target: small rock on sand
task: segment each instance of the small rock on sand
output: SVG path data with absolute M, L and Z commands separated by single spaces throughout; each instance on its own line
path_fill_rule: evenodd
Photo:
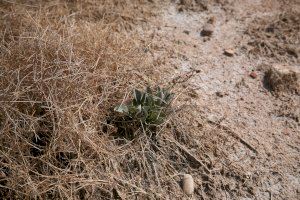
M 204 26 L 201 32 L 201 36 L 211 36 L 212 35 L 214 30 L 214 26 L 212 24 L 208 23 L 205 25 Z
M 223 97 L 229 94 L 221 91 L 217 91 L 216 94 L 218 97 Z
M 192 195 L 194 192 L 194 182 L 193 177 L 189 174 L 185 174 L 183 177 L 183 189 L 184 193 L 188 195 Z
M 190 31 L 186 30 L 185 30 L 182 32 L 188 35 L 190 34 Z
M 232 48 L 228 48 L 230 49 L 225 49 L 224 51 L 224 55 L 231 57 L 234 56 L 235 52 Z
M 257 78 L 257 73 L 254 71 L 252 71 L 249 76 L 254 79 Z

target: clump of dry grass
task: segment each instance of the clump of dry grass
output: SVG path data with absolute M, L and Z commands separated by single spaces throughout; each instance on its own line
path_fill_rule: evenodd
M 6 198 L 20 197 L 63 198 L 75 198 L 83 195 L 83 188 L 97 185 L 110 188 L 108 175 L 102 170 L 114 151 L 109 141 L 109 133 L 104 134 L 101 128 L 105 122 L 106 116 L 110 108 L 116 104 L 130 88 L 128 84 L 135 85 L 139 81 L 135 74 L 139 69 L 141 57 L 139 49 L 135 47 L 131 39 L 117 34 L 112 34 L 109 26 L 101 26 L 88 22 L 77 23 L 72 16 L 66 16 L 50 21 L 48 15 L 54 14 L 47 8 L 36 10 L 17 5 L 13 6 L 3 5 L 5 14 L 1 22 L 2 32 L 0 63 L 1 67 L 0 76 L 0 100 L 1 126 L 0 169 L 4 176 L 1 180 L 1 197 Z
M 248 44 L 249 46 L 248 51 L 250 55 L 254 55 L 256 56 L 261 55 L 278 60 L 284 62 L 299 62 L 299 48 L 300 34 L 299 36 L 300 28 L 300 15 L 299 11 L 295 10 L 288 10 L 278 15 L 272 17 L 256 19 L 251 23 L 246 32 L 251 38 Z
M 43 16 L 45 21 L 56 23 L 66 17 L 73 17 L 78 21 L 95 23 L 104 26 L 109 26 L 114 31 L 121 32 L 125 30 L 128 31 L 132 30 L 137 24 L 141 25 L 144 24 L 153 17 L 157 15 L 158 9 L 158 4 L 154 3 L 157 1 L 141 0 L 93 0 L 71 1 L 60 0 L 50 1 L 49 0 L 43 1 L 32 1 L 20 0 L 18 1 L 5 1 L 1 3 L 3 8 L 8 8 L 12 12 L 22 9 L 25 12 L 34 12 L 40 8 L 47 9 L 47 14 Z M 13 22 L 17 23 L 26 22 L 19 19 Z M 164 4 L 164 2 L 160 2 L 160 4 Z
M 158 198 L 164 196 L 170 191 L 179 190 L 177 182 L 179 172 L 189 165 L 189 157 L 177 149 L 178 144 L 169 130 L 163 134 L 165 123 L 157 132 L 157 137 L 153 139 L 139 129 L 140 135 L 131 141 L 113 136 L 114 128 L 105 122 L 111 110 L 130 90 L 144 82 L 137 74 L 139 70 L 147 70 L 147 65 L 141 61 L 143 53 L 135 46 L 131 39 L 119 34 L 111 34 L 110 29 L 89 22 L 77 24 L 73 18 L 65 18 L 63 23 L 45 22 L 42 13 L 27 13 L 23 15 L 24 21 L 28 20 L 26 25 L 21 25 L 15 30 L 25 30 L 14 36 L 10 31 L 1 44 L 2 51 L 0 55 L 1 74 L 0 91 L 1 134 L 0 161 L 1 178 L 0 187 L 0 196 L 5 199 L 13 198 L 70 199 L 93 199 L 130 198 L 134 196 L 138 198 Z M 178 192 L 169 196 L 178 197 Z M 195 166 L 199 167 L 197 160 Z
M 77 18 L 87 21 L 105 24 L 110 26 L 116 31 L 120 31 L 124 30 L 129 31 L 133 29 L 135 25 L 139 24 L 143 24 L 148 21 L 151 17 L 156 16 L 157 10 L 157 4 L 155 4 L 155 1 L 143 0 L 103 0 L 99 1 L 91 0 L 87 0 L 82 2 L 74 2 L 68 3 L 68 7 L 70 7 L 73 12 L 78 13 Z
M 143 48 L 135 45 L 137 38 L 132 34 L 130 38 L 124 34 L 116 33 L 115 28 L 121 22 L 112 20 L 85 20 L 85 9 L 72 11 L 71 6 L 66 3 L 66 7 L 60 7 L 62 1 L 33 4 L 21 0 L 17 4 L 1 3 L 2 17 L 0 21 L 1 30 L 0 55 L 0 195 L 1 199 L 29 199 L 33 198 L 46 199 L 161 199 L 181 199 L 184 195 L 178 183 L 182 173 L 190 173 L 195 179 L 195 197 L 200 198 L 221 198 L 222 191 L 228 184 L 223 182 L 235 179 L 244 189 L 229 192 L 233 198 L 243 194 L 251 195 L 248 187 L 243 180 L 243 171 L 237 163 L 227 163 L 230 156 L 221 146 L 227 143 L 229 148 L 235 144 L 224 131 L 201 118 L 197 106 L 193 105 L 185 110 L 173 112 L 170 118 L 157 127 L 155 138 L 147 134 L 140 128 L 136 137 L 130 141 L 115 134 L 116 127 L 107 123 L 112 108 L 122 101 L 132 89 L 146 85 L 144 74 L 152 72 L 144 58 Z M 83 1 L 82 6 L 94 5 L 88 2 Z M 180 83 L 180 78 L 173 79 Z M 78 6 L 80 2 L 72 2 Z M 110 5 L 107 1 L 103 6 Z M 124 1 L 129 5 L 129 1 Z

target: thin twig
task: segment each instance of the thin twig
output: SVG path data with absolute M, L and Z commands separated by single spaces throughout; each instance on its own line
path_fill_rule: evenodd
M 182 145 L 178 142 L 174 140 L 172 140 L 169 138 L 164 138 L 167 140 L 170 142 L 171 142 L 177 145 L 177 147 L 186 154 L 188 155 L 188 157 L 192 158 L 194 162 L 195 162 L 204 168 L 204 169 L 206 173 L 210 173 L 210 171 L 201 160 L 198 159 L 197 156 L 193 155 L 186 147 Z
M 256 154 L 258 154 L 258 152 L 255 148 L 242 138 L 236 133 L 233 131 L 228 127 L 224 125 L 221 125 L 220 123 L 212 121 L 212 120 L 207 119 L 207 123 L 208 122 L 226 131 L 226 133 L 230 134 L 233 137 L 248 148 Z

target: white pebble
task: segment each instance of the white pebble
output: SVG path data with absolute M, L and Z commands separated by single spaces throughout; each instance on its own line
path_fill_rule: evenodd
M 190 195 L 194 193 L 194 182 L 193 177 L 189 174 L 185 174 L 183 177 L 183 190 L 185 194 Z

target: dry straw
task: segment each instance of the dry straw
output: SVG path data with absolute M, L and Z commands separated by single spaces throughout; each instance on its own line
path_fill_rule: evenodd
M 228 136 L 229 131 L 216 123 L 209 123 L 197 105 L 189 101 L 185 90 L 174 85 L 173 90 L 176 95 L 171 116 L 156 128 L 154 138 L 140 127 L 136 130 L 139 134 L 131 140 L 116 136 L 116 127 L 108 123 L 109 116 L 113 113 L 112 109 L 126 98 L 135 87 L 141 89 L 149 83 L 149 76 L 156 80 L 162 79 L 166 82 L 173 82 L 161 76 L 157 66 L 153 66 L 147 61 L 141 39 L 132 32 L 123 31 L 137 24 L 142 25 L 154 15 L 153 10 L 162 5 L 140 0 L 108 1 L 11 1 L 4 0 L 0 2 L 0 116 L 0 198 L 6 199 L 182 199 L 184 195 L 179 183 L 182 173 L 192 174 L 194 181 L 194 196 L 198 199 L 220 199 L 226 188 L 230 186 L 229 181 L 240 180 L 239 190 L 231 192 L 232 198 L 249 195 L 252 182 L 242 177 L 245 171 L 239 162 L 229 162 L 233 147 L 242 149 L 250 154 L 254 154 L 233 137 Z M 193 76 L 193 72 L 183 77 L 176 77 L 173 81 L 180 84 Z M 190 106 L 178 107 L 186 101 Z

